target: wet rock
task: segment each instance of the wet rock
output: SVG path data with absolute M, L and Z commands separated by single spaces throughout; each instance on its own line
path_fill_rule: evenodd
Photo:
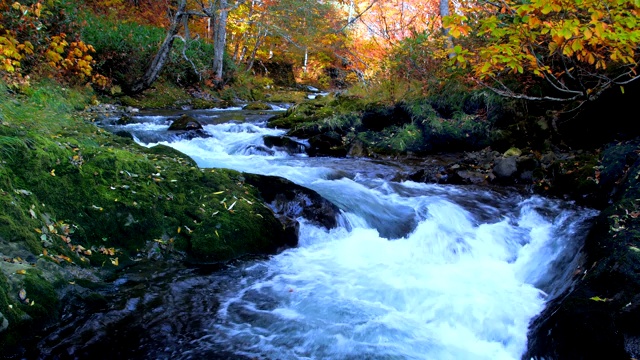
M 173 131 L 180 131 L 180 130 L 184 131 L 203 130 L 202 125 L 196 120 L 192 117 L 187 115 L 181 115 L 179 118 L 172 122 L 168 130 Z
M 284 215 L 277 215 L 276 217 L 283 225 L 284 230 L 283 239 L 282 238 L 285 247 L 294 247 L 298 245 L 299 233 L 300 227 L 300 223 L 294 218 Z
M 116 122 L 117 125 L 126 125 L 131 124 L 134 122 L 131 116 L 127 115 L 123 115 L 123 116 L 119 118 Z
M 291 138 L 286 136 L 276 136 L 268 135 L 263 137 L 264 145 L 272 149 L 274 147 L 284 149 L 287 153 L 292 154 L 296 154 L 305 153 L 306 149 L 306 145 Z
M 517 165 L 517 160 L 515 156 L 511 156 L 506 158 L 502 158 L 497 160 L 493 169 L 493 173 L 497 176 L 498 179 L 507 179 L 512 177 L 516 174 L 518 170 Z
M 8 328 L 9 324 L 9 322 L 5 316 L 0 312 L 0 333 L 1 333 Z
M 456 172 L 457 177 L 459 177 L 462 182 L 466 184 L 470 184 L 479 185 L 487 183 L 487 176 L 480 172 L 474 171 L 462 170 Z
M 276 214 L 293 219 L 303 217 L 312 223 L 330 229 L 337 227 L 337 219 L 340 212 L 338 207 L 324 198 L 314 191 L 301 186 L 283 178 L 272 176 L 265 176 L 249 174 L 245 174 L 245 182 L 254 186 L 259 190 L 264 200 Z

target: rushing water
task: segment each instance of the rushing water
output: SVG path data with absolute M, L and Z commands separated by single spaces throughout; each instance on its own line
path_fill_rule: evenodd
M 150 146 L 164 136 L 164 143 L 189 155 L 202 167 L 224 167 L 248 172 L 282 176 L 314 190 L 340 207 L 343 212 L 339 227 L 329 231 L 301 221 L 299 247 L 268 258 L 241 261 L 214 271 L 183 269 L 147 274 L 126 274 L 113 284 L 110 295 L 122 299 L 121 307 L 84 314 L 82 326 L 70 324 L 46 340 L 45 353 L 80 357 L 98 354 L 101 348 L 121 348 L 119 356 L 145 358 L 379 359 L 518 359 L 526 348 L 528 322 L 542 310 L 546 298 L 566 287 L 578 262 L 577 257 L 594 212 L 565 202 L 507 191 L 393 181 L 398 175 L 412 170 L 405 165 L 354 159 L 311 158 L 264 146 L 264 135 L 283 135 L 282 130 L 264 128 L 265 116 L 254 116 L 246 122 L 222 121 L 212 112 L 205 128 L 210 137 L 186 140 L 164 134 L 167 124 L 166 116 L 137 116 L 138 124 L 122 126 L 140 142 Z

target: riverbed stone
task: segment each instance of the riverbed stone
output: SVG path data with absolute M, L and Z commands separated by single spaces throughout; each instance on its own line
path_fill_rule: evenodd
M 270 148 L 274 147 L 284 149 L 287 153 L 292 154 L 298 154 L 306 152 L 307 145 L 306 145 L 287 136 L 279 136 L 267 135 L 263 137 L 264 145 Z
M 293 219 L 302 217 L 314 224 L 330 229 L 335 228 L 340 210 L 336 205 L 325 199 L 316 192 L 310 189 L 303 187 L 281 177 L 245 174 L 245 182 L 256 187 L 265 201 L 276 214 L 283 215 Z
M 171 131 L 177 131 L 181 130 L 183 131 L 202 130 L 203 128 L 201 124 L 194 118 L 188 115 L 184 114 L 179 117 L 179 118 L 172 122 L 168 129 Z
M 511 157 L 497 159 L 495 165 L 493 169 L 494 174 L 500 179 L 510 178 L 515 175 L 518 170 L 517 163 L 517 158 L 514 156 L 509 156 Z

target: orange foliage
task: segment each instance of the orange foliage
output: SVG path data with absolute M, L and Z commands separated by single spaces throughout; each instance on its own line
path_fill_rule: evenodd
M 47 28 L 43 24 L 46 18 L 52 16 L 51 10 L 39 1 L 28 6 L 16 1 L 10 4 L 8 0 L 0 0 L 0 54 L 0 74 L 8 84 L 18 86 L 28 85 L 28 77 L 24 75 L 28 70 L 23 69 L 23 63 L 29 59 L 31 64 L 49 64 L 50 70 L 40 67 L 33 69 L 39 72 L 51 71 L 50 75 L 55 76 L 63 80 L 79 83 L 85 83 L 92 80 L 104 87 L 107 83 L 107 78 L 94 74 L 92 66 L 95 62 L 91 55 L 95 50 L 92 46 L 80 41 L 67 42 L 67 34 L 63 33 L 53 35 L 47 32 Z

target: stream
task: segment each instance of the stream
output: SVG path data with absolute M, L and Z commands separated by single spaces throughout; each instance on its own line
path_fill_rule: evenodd
M 545 302 L 568 287 L 578 264 L 580 249 L 596 212 L 567 202 L 524 194 L 515 190 L 428 184 L 396 180 L 416 169 L 402 163 L 349 158 L 313 158 L 292 150 L 264 145 L 264 136 L 282 136 L 286 131 L 264 127 L 271 114 L 250 113 L 236 109 L 192 111 L 188 112 L 204 124 L 205 137 L 192 138 L 169 133 L 166 128 L 179 113 L 138 113 L 129 125 L 102 124 L 111 131 L 126 130 L 145 146 L 164 143 L 192 157 L 200 167 L 223 167 L 251 173 L 281 176 L 317 192 L 341 208 L 340 227 L 329 231 L 301 220 L 299 246 L 274 256 L 245 259 L 212 268 L 172 266 L 163 269 L 133 268 L 101 290 L 111 305 L 94 309 L 73 309 L 66 312 L 63 324 L 41 341 L 41 353 L 47 358 L 219 359 L 519 359 L 526 349 L 528 323 L 545 307 Z

